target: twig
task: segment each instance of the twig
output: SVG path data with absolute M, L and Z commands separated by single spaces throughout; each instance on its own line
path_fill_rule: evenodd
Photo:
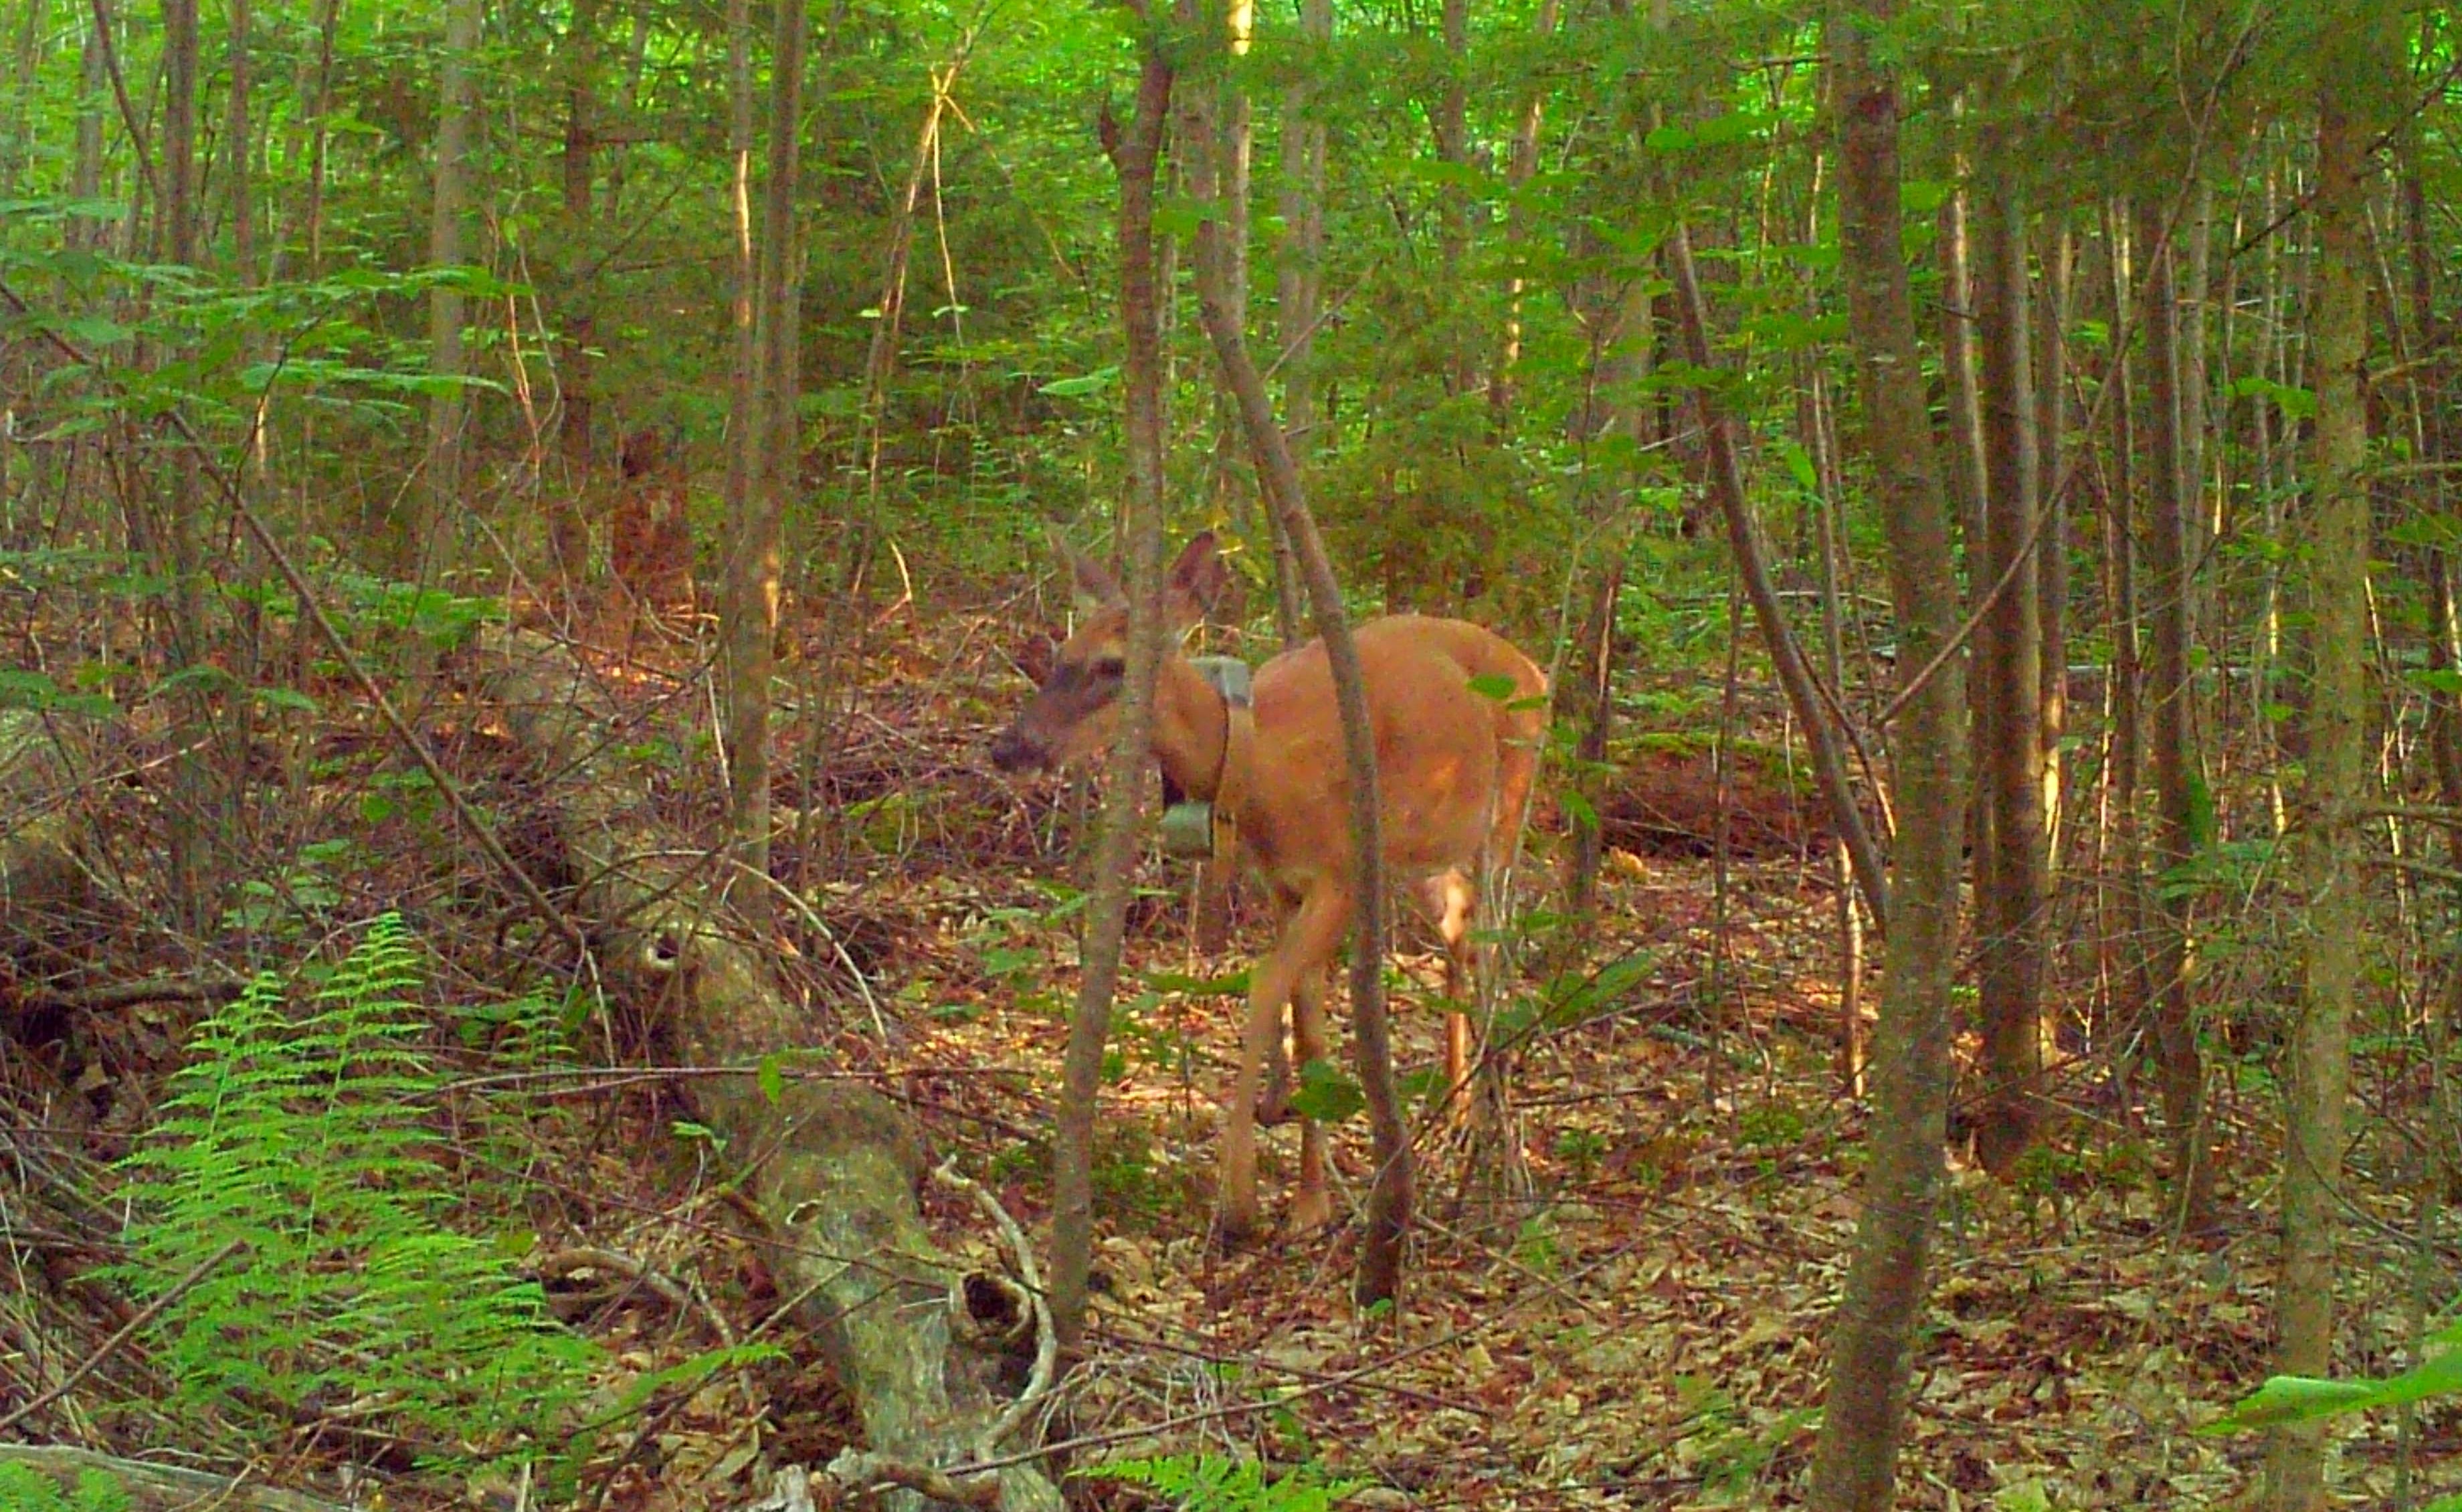
M 879 1038 L 885 1043 L 891 1038 L 884 1013 L 867 980 L 834 934 L 806 900 L 776 878 L 752 867 L 729 852 L 710 853 L 767 887 L 793 909 L 831 949 L 838 961 L 854 983 L 871 1015 Z
M 433 784 L 490 863 L 504 875 L 539 918 L 575 944 L 582 971 L 593 970 L 589 940 L 577 924 L 550 900 L 535 879 L 512 858 L 451 776 L 400 713 L 333 622 L 308 579 L 261 517 L 249 507 L 234 481 L 183 413 L 173 408 L 165 418 L 170 427 L 196 452 L 200 466 L 296 598 L 297 612 L 308 618 L 387 726 Z M 45 329 L 43 337 L 74 363 L 96 368 L 94 360 L 57 332 Z M 19 314 L 32 315 L 32 307 L 2 279 L 0 294 Z
M 933 1170 L 934 1179 L 971 1198 L 993 1221 L 1013 1252 L 1037 1330 L 1037 1354 L 1026 1390 L 978 1439 L 977 1458 L 988 1459 L 999 1452 L 1000 1443 L 1018 1428 L 1051 1389 L 1058 1364 L 1058 1336 L 1048 1307 L 1047 1287 L 1042 1280 L 1031 1245 L 1004 1205 L 981 1184 L 956 1171 L 954 1156 Z
M 200 981 L 170 978 L 150 978 L 67 990 L 32 989 L 22 995 L 28 1004 L 52 1009 L 114 1009 L 157 1003 L 227 1003 L 239 998 L 247 983 L 235 978 Z
M 162 1295 L 132 1318 L 55 1386 L 38 1394 L 0 1419 L 0 1433 L 5 1433 L 28 1416 L 67 1393 L 119 1349 L 128 1339 L 165 1310 L 172 1303 L 201 1282 L 246 1242 L 236 1237 L 201 1261 Z

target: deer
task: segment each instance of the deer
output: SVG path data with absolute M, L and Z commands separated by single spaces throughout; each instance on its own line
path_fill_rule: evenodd
M 1281 654 L 1256 670 L 1245 705 L 1220 691 L 1178 647 L 1229 581 L 1211 530 L 1191 538 L 1169 569 L 1162 594 L 1170 645 L 1157 669 L 1151 746 L 1170 791 L 1213 804 L 1217 859 L 1238 851 L 1269 893 L 1279 920 L 1273 945 L 1251 971 L 1238 1069 L 1224 1103 L 1216 1184 L 1216 1237 L 1236 1246 L 1258 1230 L 1256 1130 L 1261 1078 L 1270 1057 L 1280 1072 L 1285 1008 L 1301 1062 L 1326 1057 L 1325 973 L 1350 936 L 1360 887 L 1349 806 L 1350 774 L 1328 655 L 1321 638 Z M 1405 614 L 1368 619 L 1353 629 L 1374 741 L 1385 869 L 1394 880 L 1415 882 L 1436 919 L 1447 955 L 1445 1069 L 1452 1096 L 1459 1100 L 1468 1078 L 1471 1028 L 1461 1008 L 1474 967 L 1477 883 L 1513 860 L 1534 787 L 1544 722 L 1545 675 L 1501 636 L 1469 621 Z M 1048 676 L 990 747 L 995 766 L 1007 772 L 1054 769 L 1111 748 L 1125 675 L 1129 606 L 1110 572 L 1062 547 L 1090 613 L 1056 653 Z M 1330 1221 L 1324 1130 L 1303 1114 L 1298 1189 L 1288 1211 L 1289 1227 L 1304 1234 Z M 1285 1112 L 1281 1073 L 1265 1098 L 1267 1122 Z

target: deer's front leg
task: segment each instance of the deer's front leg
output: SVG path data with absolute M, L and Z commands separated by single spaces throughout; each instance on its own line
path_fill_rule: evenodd
M 1257 964 L 1252 975 L 1239 1071 L 1224 1102 L 1224 1128 L 1219 1164 L 1217 1194 L 1219 1234 L 1226 1244 L 1240 1243 L 1256 1231 L 1259 1212 L 1256 1185 L 1256 1100 L 1266 1059 L 1282 1032 L 1282 1016 L 1299 980 L 1320 969 L 1332 953 L 1350 920 L 1349 896 L 1334 888 L 1321 888 L 1306 896 L 1285 922 L 1274 949 Z

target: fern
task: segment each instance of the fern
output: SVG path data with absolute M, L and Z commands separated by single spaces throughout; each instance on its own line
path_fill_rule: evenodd
M 552 1421 L 578 1393 L 587 1347 L 552 1326 L 537 1285 L 521 1281 L 487 1243 L 445 1226 L 454 1205 L 421 1112 L 438 1099 L 440 1080 L 421 1048 L 429 1027 L 416 998 L 420 961 L 397 916 L 379 918 L 294 1016 L 281 982 L 267 975 L 190 1035 L 191 1063 L 176 1076 L 166 1116 L 131 1159 L 134 1264 L 124 1272 L 139 1294 L 157 1295 L 234 1238 L 246 1247 L 172 1302 L 156 1324 L 157 1348 L 177 1383 L 173 1404 L 279 1423 L 313 1403 L 348 1403 L 400 1434 L 440 1445 L 494 1446 L 510 1431 Z
M 0 1463 L 0 1512 L 127 1512 L 132 1501 L 119 1479 L 97 1468 L 80 1469 L 73 1490 L 66 1493 L 49 1477 L 26 1464 Z
M 1263 1466 L 1258 1461 L 1201 1453 L 1111 1461 L 1083 1473 L 1144 1485 L 1176 1503 L 1184 1512 L 1325 1512 L 1362 1488 L 1365 1482 L 1351 1480 L 1327 1481 L 1320 1472 L 1306 1466 L 1295 1468 L 1278 1481 L 1265 1481 Z

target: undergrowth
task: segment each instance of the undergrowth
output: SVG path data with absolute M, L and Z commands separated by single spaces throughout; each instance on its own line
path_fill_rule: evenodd
M 353 1424 L 410 1440 L 431 1457 L 514 1452 L 551 1434 L 582 1389 L 589 1347 L 552 1323 L 537 1284 L 521 1279 L 498 1244 L 449 1226 L 456 1209 L 428 1116 L 440 1104 L 443 1078 L 422 1048 L 433 1028 L 417 998 L 420 959 L 398 917 L 386 915 L 294 1009 L 284 982 L 267 974 L 193 1031 L 162 1121 L 128 1161 L 132 1262 L 120 1272 L 139 1296 L 165 1304 L 152 1327 L 158 1363 L 173 1376 L 172 1409 L 205 1409 L 242 1427 L 281 1428 L 344 1406 Z

